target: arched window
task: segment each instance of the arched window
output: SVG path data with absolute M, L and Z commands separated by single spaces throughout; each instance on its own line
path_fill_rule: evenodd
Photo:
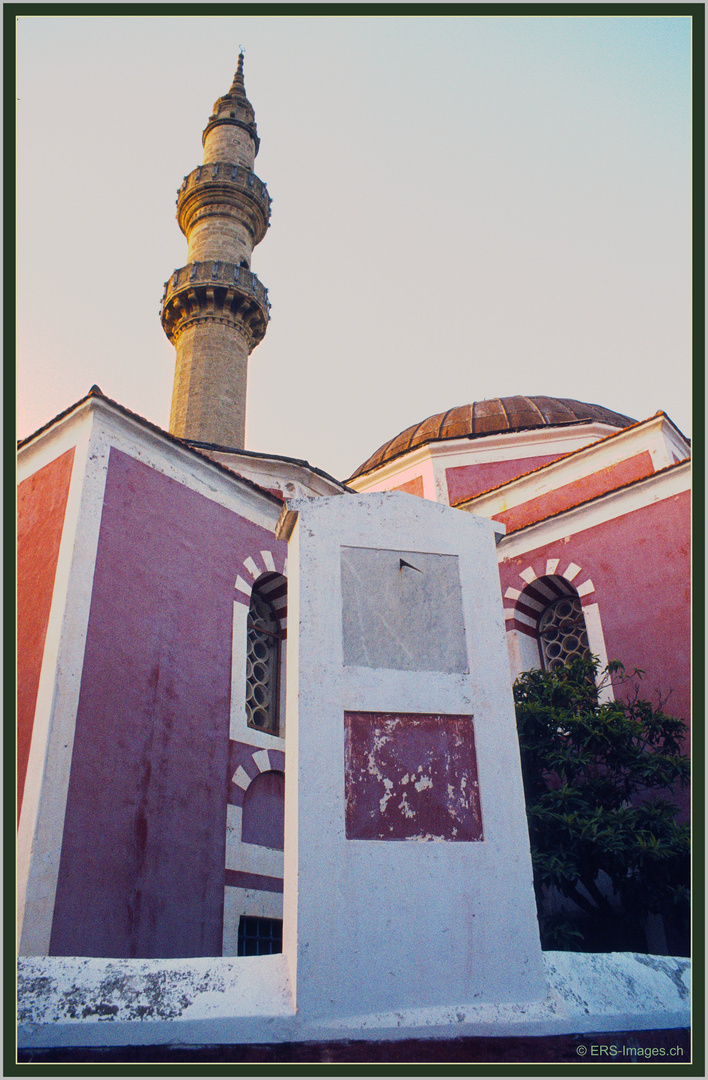
M 589 638 L 585 612 L 577 589 L 571 581 L 561 575 L 551 574 L 535 578 L 517 596 L 514 611 L 512 648 L 510 652 L 513 677 L 532 668 L 554 670 L 578 657 L 588 657 L 592 654 L 604 656 L 604 642 L 599 631 L 599 616 L 590 629 L 594 628 L 595 639 L 591 646 L 592 632 Z M 593 614 L 592 605 L 589 614 Z
M 544 669 L 550 671 L 558 669 L 578 658 L 586 658 L 591 655 L 589 646 L 586 626 L 578 593 L 563 596 L 550 603 L 541 614 L 538 620 L 538 633 L 541 657 Z
M 248 726 L 275 735 L 279 734 L 278 711 L 278 691 L 281 633 L 279 620 L 272 602 L 263 593 L 256 584 L 252 592 L 247 624 L 246 711 Z

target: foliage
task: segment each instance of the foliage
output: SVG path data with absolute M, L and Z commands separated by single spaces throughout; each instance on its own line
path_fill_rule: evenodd
M 593 927 L 619 927 L 621 948 L 637 948 L 636 942 L 643 942 L 642 923 L 653 912 L 679 928 L 687 920 L 689 888 L 689 826 L 678 823 L 673 791 L 689 782 L 689 763 L 681 748 L 687 724 L 664 713 L 662 701 L 654 705 L 639 696 L 641 670 L 628 673 L 616 660 L 603 670 L 595 657 L 549 672 L 530 670 L 516 681 L 514 691 L 537 901 L 544 948 L 587 949 Z M 603 701 L 601 690 L 611 681 L 616 700 Z M 578 907 L 557 903 L 558 894 Z

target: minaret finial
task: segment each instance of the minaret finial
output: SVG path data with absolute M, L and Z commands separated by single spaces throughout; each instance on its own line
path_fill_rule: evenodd
M 244 68 L 244 62 L 245 50 L 241 44 L 239 47 L 239 55 L 237 69 L 229 93 L 232 94 L 235 92 L 242 91 L 245 97 Z

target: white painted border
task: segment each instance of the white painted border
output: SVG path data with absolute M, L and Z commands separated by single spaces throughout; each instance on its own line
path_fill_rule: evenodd
M 158 472 L 171 478 L 224 507 L 238 512 L 244 517 L 273 533 L 282 507 L 271 497 L 234 473 L 213 462 L 206 455 L 181 445 L 166 433 L 154 429 L 140 418 L 129 415 L 102 398 L 92 397 L 21 448 L 18 460 L 18 478 L 22 479 L 24 468 L 32 472 L 38 467 L 34 462 L 55 457 L 54 448 L 77 423 L 81 424 L 88 414 L 100 419 L 100 428 L 115 448 L 148 465 Z
M 89 425 L 90 410 L 83 409 L 69 415 L 56 429 L 43 435 L 18 451 L 16 477 L 18 485 L 71 448 L 84 438 Z
M 98 399 L 93 399 L 93 407 L 101 415 L 101 428 L 114 447 L 191 490 L 273 533 L 281 510 L 281 505 L 234 474 L 226 473 L 207 458 L 175 443 L 170 439 L 144 426 Z
M 245 703 L 246 699 L 246 663 L 248 606 L 236 599 L 233 603 L 231 675 L 230 724 L 229 738 L 233 741 L 244 741 L 244 732 L 252 730 L 247 728 Z M 255 730 L 255 734 L 263 738 L 263 733 Z
M 597 656 L 600 662 L 600 674 L 608 663 L 606 647 L 599 606 L 596 602 L 586 606 L 583 603 L 582 608 L 586 626 L 589 647 L 592 655 Z M 599 691 L 598 697 L 601 702 L 610 702 L 615 700 L 614 690 L 610 681 L 606 685 L 602 686 Z
M 541 660 L 537 640 L 524 633 L 520 633 L 515 629 L 507 630 L 507 646 L 509 654 L 510 669 L 512 684 L 523 672 L 535 669 L 541 669 Z

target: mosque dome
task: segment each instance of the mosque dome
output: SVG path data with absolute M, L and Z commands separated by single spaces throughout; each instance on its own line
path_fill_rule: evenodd
M 512 396 L 487 399 L 456 407 L 429 417 L 411 426 L 383 445 L 353 473 L 351 479 L 369 472 L 402 454 L 427 443 L 456 438 L 475 438 L 492 434 L 521 431 L 546 427 L 551 428 L 585 422 L 603 423 L 615 428 L 623 428 L 636 422 L 634 419 L 601 406 L 578 401 L 544 396 Z

